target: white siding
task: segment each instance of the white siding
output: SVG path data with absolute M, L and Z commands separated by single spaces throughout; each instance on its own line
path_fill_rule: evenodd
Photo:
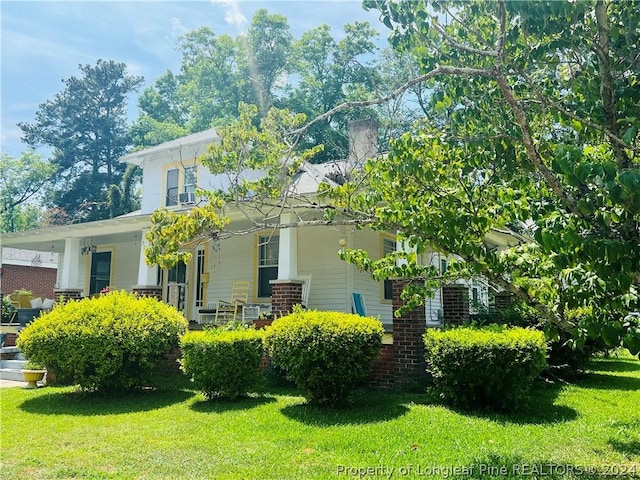
M 369 273 L 360 271 L 351 266 L 353 273 L 353 291 L 362 294 L 366 305 L 368 315 L 379 318 L 389 329 L 392 323 L 392 305 L 390 301 L 385 301 L 382 282 L 373 280 Z M 366 230 L 356 231 L 353 235 L 354 248 L 365 249 L 373 260 L 381 258 L 382 240 L 382 234 L 365 229 Z
M 111 286 L 119 290 L 131 291 L 133 286 L 137 284 L 137 280 L 140 250 L 140 245 L 139 240 L 128 243 L 117 243 L 112 246 L 111 281 Z
M 208 246 L 206 271 L 209 271 L 209 281 L 205 298 L 205 304 L 214 303 L 220 300 L 230 300 L 233 282 L 239 280 L 250 280 L 250 292 L 256 292 L 254 269 L 254 261 L 255 239 L 254 235 L 243 235 L 220 241 L 220 247 L 214 250 L 211 246 Z M 250 297 L 249 301 L 254 303 L 255 299 Z
M 351 312 L 351 292 L 347 289 L 347 271 L 351 267 L 338 258 L 337 254 L 340 248 L 339 241 L 341 237 L 338 231 L 329 227 L 309 227 L 298 229 L 298 275 L 312 275 L 308 306 L 312 309 Z

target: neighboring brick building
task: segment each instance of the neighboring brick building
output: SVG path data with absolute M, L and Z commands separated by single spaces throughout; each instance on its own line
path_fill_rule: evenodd
M 0 292 L 2 296 L 10 294 L 16 290 L 23 289 L 30 290 L 36 295 L 54 299 L 54 288 L 57 278 L 58 253 L 42 252 L 9 248 L 2 248 L 2 261 L 0 273 Z

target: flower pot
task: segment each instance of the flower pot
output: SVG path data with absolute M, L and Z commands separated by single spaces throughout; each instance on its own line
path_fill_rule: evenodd
M 38 388 L 37 382 L 42 381 L 47 370 L 22 370 L 22 372 L 24 379 L 28 384 L 24 387 L 29 389 L 34 388 Z

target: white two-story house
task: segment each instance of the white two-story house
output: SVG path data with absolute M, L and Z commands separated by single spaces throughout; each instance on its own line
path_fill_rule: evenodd
M 311 276 L 307 308 L 351 312 L 354 292 L 361 295 L 368 315 L 377 317 L 390 328 L 392 317 L 390 282 L 376 282 L 365 273 L 339 259 L 337 253 L 342 248 L 363 248 L 375 259 L 397 248 L 394 232 L 383 233 L 337 226 L 312 226 L 255 232 L 192 246 L 192 260 L 166 271 L 145 263 L 144 250 L 152 212 L 160 206 L 179 211 L 188 209 L 198 202 L 196 188 L 212 189 L 225 188 L 226 176 L 212 174 L 196 160 L 211 143 L 219 141 L 216 130 L 210 129 L 123 156 L 121 161 L 138 165 L 143 170 L 141 209 L 114 219 L 6 234 L 2 238 L 2 246 L 59 253 L 56 294 L 76 298 L 98 294 L 106 287 L 154 295 L 176 306 L 188 320 L 199 322 L 204 318 L 199 312 L 221 299 L 229 299 L 233 283 L 242 280 L 250 282 L 249 304 L 253 304 L 252 315 L 270 310 L 273 281 L 289 281 Z M 304 165 L 293 180 L 298 193 L 313 193 L 336 167 L 336 164 Z M 445 312 L 440 293 L 425 304 L 427 321 L 439 322 Z M 447 258 L 434 251 L 424 255 L 423 261 L 446 268 Z M 231 230 L 242 231 L 247 218 L 231 211 Z M 486 302 L 486 286 L 472 287 L 470 296 Z M 498 245 L 512 243 L 513 237 L 496 233 L 492 240 Z M 354 136 L 352 149 L 357 150 L 358 140 Z

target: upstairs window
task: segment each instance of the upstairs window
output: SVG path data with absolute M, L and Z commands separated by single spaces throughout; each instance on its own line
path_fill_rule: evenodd
M 183 193 L 195 193 L 196 189 L 197 172 L 195 166 L 191 166 L 184 169 L 184 178 Z
M 167 171 L 166 186 L 166 195 L 165 206 L 174 206 L 178 204 L 179 182 L 179 171 L 177 168 Z
M 197 167 L 194 165 L 190 166 L 168 169 L 166 175 L 165 206 L 178 206 L 181 202 L 181 195 L 179 194 L 188 193 L 195 194 L 197 183 Z

